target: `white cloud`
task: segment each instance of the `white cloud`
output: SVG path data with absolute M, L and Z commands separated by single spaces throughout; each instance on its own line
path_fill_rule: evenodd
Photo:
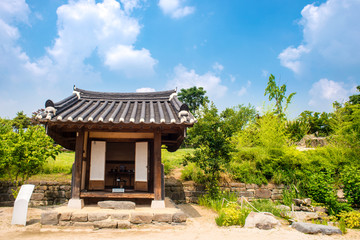
M 344 69 L 344 66 L 352 67 L 360 65 L 360 14 L 360 1 L 356 0 L 330 0 L 318 6 L 314 4 L 310 4 L 304 7 L 301 13 L 302 15 L 300 22 L 303 28 L 303 42 L 297 47 L 291 46 L 285 49 L 279 56 L 280 61 L 282 65 L 290 69 L 296 73 L 301 73 L 306 69 L 313 68 L 317 68 L 321 65 L 326 66 L 327 69 L 332 68 Z
M 164 14 L 169 15 L 173 18 L 176 19 L 184 17 L 193 13 L 194 13 L 195 9 L 195 7 L 189 6 L 183 6 L 185 1 L 183 0 L 159 0 L 159 2 L 158 4 Z
M 352 91 L 351 87 L 348 90 L 343 82 L 337 82 L 323 78 L 313 84 L 312 87 L 309 92 L 311 98 L 309 102 L 309 106 L 317 107 L 318 106 L 323 106 L 327 107 L 331 106 L 334 101 L 337 101 L 342 102 L 346 101 L 349 95 Z
M 238 96 L 242 96 L 246 94 L 248 89 L 249 89 L 251 85 L 251 81 L 248 81 L 246 85 L 247 86 L 242 86 L 241 88 L 237 93 Z
M 214 67 L 212 68 L 216 71 L 222 71 L 224 69 L 223 65 L 219 64 L 221 63 L 215 62 L 212 67 Z
M 43 56 L 32 60 L 20 46 L 21 34 L 16 25 L 20 22 L 28 24 L 29 15 L 33 14 L 36 18 L 37 13 L 32 13 L 24 0 L 0 0 L 0 57 L 0 71 L 1 75 L 0 88 L 0 95 L 6 95 L 10 100 L 23 95 L 30 89 L 34 89 L 31 94 L 44 97 L 48 96 L 52 98 L 63 97 L 64 91 L 68 92 L 69 85 L 76 84 L 81 86 L 93 82 L 101 82 L 101 76 L 87 60 L 97 56 L 108 69 L 123 73 L 129 77 L 149 76 L 154 73 L 154 67 L 157 62 L 151 55 L 149 50 L 142 48 L 138 49 L 134 46 L 141 29 L 138 19 L 130 15 L 133 9 L 140 6 L 140 0 L 121 0 L 121 4 L 114 0 L 106 0 L 98 3 L 94 0 L 70 1 L 57 9 L 57 37 L 53 40 L 53 44 L 46 48 L 46 52 Z M 31 108 L 25 104 L 21 105 L 31 109 L 23 109 L 28 113 L 38 106 Z M 4 106 L 0 106 L 0 114 L 6 111 Z M 17 95 L 6 94 L 16 89 Z M 18 109 L 13 109 L 9 116 L 13 116 Z
M 147 49 L 135 50 L 134 51 L 133 46 L 118 45 L 106 52 L 105 65 L 109 66 L 111 70 L 120 70 L 124 72 L 129 77 L 133 76 L 137 76 L 152 75 L 154 72 L 153 68 L 157 61 L 151 57 L 150 53 Z M 141 66 L 141 71 L 139 71 L 139 66 Z
M 185 88 L 189 88 L 194 86 L 199 87 L 203 87 L 207 92 L 210 97 L 218 98 L 223 97 L 227 90 L 227 87 L 221 84 L 221 79 L 212 72 L 208 72 L 202 75 L 197 74 L 194 69 L 189 70 L 185 67 L 179 63 L 174 69 L 174 75 L 173 79 L 168 82 L 166 86 L 170 89 L 174 89 L 176 87 L 179 89 Z
M 230 80 L 233 84 L 236 80 L 236 77 L 230 74 L 229 76 L 230 78 Z
M 137 89 L 136 88 L 136 92 L 155 92 L 155 89 L 153 88 L 146 87 Z

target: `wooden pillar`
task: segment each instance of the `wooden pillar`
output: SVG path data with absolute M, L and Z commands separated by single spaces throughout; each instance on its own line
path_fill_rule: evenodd
M 84 140 L 84 132 L 82 129 L 77 132 L 76 138 L 75 155 L 74 172 L 73 177 L 74 177 L 73 181 L 72 198 L 75 199 L 80 199 L 81 176 L 82 170 L 82 164 Z
M 154 200 L 163 200 L 162 197 L 162 180 L 161 161 L 161 129 L 157 128 L 154 133 Z

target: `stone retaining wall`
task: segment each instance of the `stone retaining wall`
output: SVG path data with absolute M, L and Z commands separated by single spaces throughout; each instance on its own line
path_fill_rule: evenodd
M 41 181 L 39 182 L 29 182 L 29 184 L 34 184 L 35 188 L 30 201 L 30 206 L 43 206 L 59 204 L 67 202 L 71 197 L 71 182 L 59 182 Z M 13 184 L 9 182 L 0 182 L 0 206 L 13 206 L 14 198 L 11 193 L 14 188 Z
M 30 182 L 36 186 L 30 202 L 30 206 L 44 206 L 65 203 L 71 196 L 71 186 L 70 182 L 49 182 L 42 181 L 38 182 Z M 239 197 L 242 196 L 246 197 L 251 200 L 254 199 L 264 199 L 281 200 L 284 187 L 284 184 L 276 185 L 274 184 L 262 185 L 238 183 L 231 183 L 222 185 L 220 189 L 236 193 Z M 170 198 L 177 203 L 197 203 L 198 197 L 206 193 L 204 186 L 196 184 L 192 182 L 184 182 L 171 178 L 167 178 L 165 181 L 165 196 Z M 11 193 L 12 185 L 8 182 L 0 182 L 0 206 L 13 206 L 14 199 Z M 342 190 L 338 190 L 338 196 L 339 200 L 345 200 Z
M 282 193 L 284 188 L 284 184 L 277 185 L 273 184 L 263 185 L 260 186 L 255 184 L 235 183 L 229 183 L 221 186 L 221 190 L 226 191 L 233 192 L 239 197 L 243 196 L 250 200 L 255 199 L 263 199 L 282 200 Z M 174 201 L 178 203 L 198 203 L 198 197 L 206 193 L 205 189 L 203 185 L 199 185 L 192 182 L 181 182 L 174 179 L 167 179 L 165 189 L 165 195 L 170 198 Z

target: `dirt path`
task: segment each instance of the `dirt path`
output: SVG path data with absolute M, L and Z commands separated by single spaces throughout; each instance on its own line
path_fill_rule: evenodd
M 215 213 L 198 205 L 178 205 L 189 217 L 186 225 L 170 225 L 164 224 L 139 226 L 128 230 L 110 229 L 94 230 L 90 228 L 56 227 L 41 227 L 39 222 L 42 209 L 33 208 L 29 208 L 28 218 L 30 221 L 26 227 L 16 226 L 11 225 L 12 208 L 5 207 L 0 209 L 0 239 L 32 239 L 36 240 L 49 239 L 61 239 L 82 240 L 109 239 L 160 240 L 164 239 L 179 240 L 190 240 L 194 239 L 215 240 L 235 239 L 258 240 L 267 239 L 271 240 L 286 239 L 296 240 L 339 239 L 349 239 L 351 240 L 360 239 L 360 231 L 356 230 L 351 230 L 345 235 L 341 236 L 307 235 L 296 231 L 288 226 L 284 226 L 279 229 L 266 230 L 250 229 L 246 229 L 238 227 L 217 227 L 214 221 Z

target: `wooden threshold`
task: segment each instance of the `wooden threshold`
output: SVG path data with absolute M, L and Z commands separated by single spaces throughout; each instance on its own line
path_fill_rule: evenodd
M 90 191 L 88 192 L 81 192 L 80 195 L 81 198 L 120 198 L 139 198 L 150 199 L 154 199 L 154 193 L 138 192 L 134 192 L 116 193 L 100 191 Z

